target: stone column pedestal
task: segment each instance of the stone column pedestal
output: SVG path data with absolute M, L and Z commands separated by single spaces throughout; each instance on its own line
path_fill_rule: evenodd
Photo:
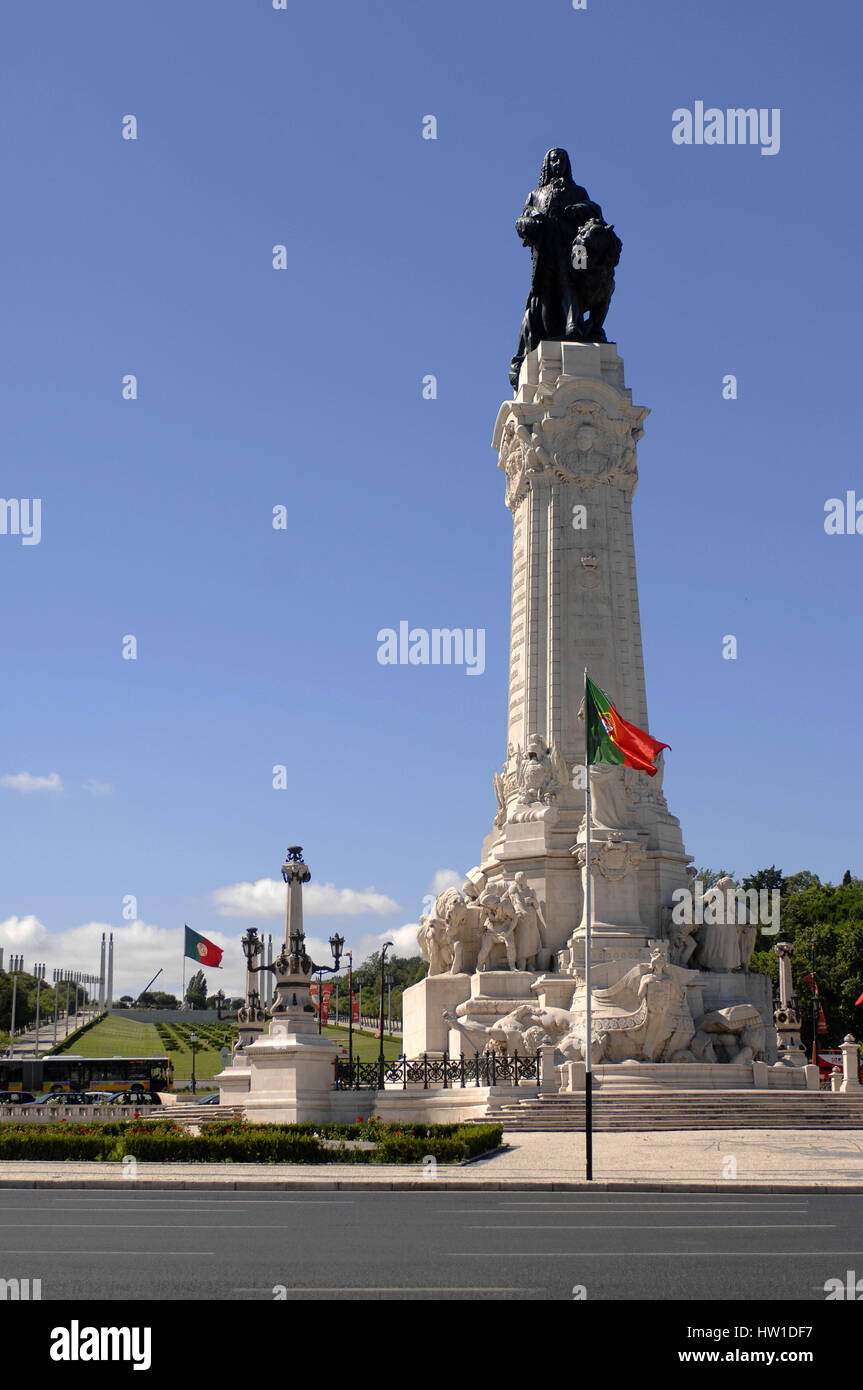
M 841 1093 L 861 1093 L 861 1088 L 859 1077 L 859 1054 L 856 1040 L 849 1033 L 843 1040 L 841 1045 L 843 1078 L 840 1088 Z
M 316 1033 L 289 1032 L 287 1026 L 273 1023 L 269 1035 L 250 1046 L 245 1052 L 250 1074 L 249 1090 L 245 1100 L 245 1111 L 250 1120 L 274 1123 L 326 1122 L 330 1117 L 338 1050 L 334 1044 Z

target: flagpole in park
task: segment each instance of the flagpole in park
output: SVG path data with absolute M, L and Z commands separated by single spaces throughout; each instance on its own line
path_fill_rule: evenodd
M 585 1180 L 592 1181 L 593 1171 L 592 1138 L 592 1119 L 591 972 L 592 879 L 591 874 L 591 773 L 590 722 L 587 716 L 588 708 L 588 670 L 585 666 L 585 787 L 586 793 L 585 890 L 585 986 L 586 992 L 585 1091 Z
M 659 753 L 670 746 L 654 739 L 650 734 L 625 720 L 619 714 L 604 691 L 592 682 L 586 666 L 584 672 L 585 687 L 583 710 L 585 729 L 585 888 L 585 981 L 586 999 L 585 1014 L 586 1028 L 585 1051 L 585 1152 L 587 1181 L 593 1178 L 592 1056 L 591 950 L 593 899 L 591 865 L 591 832 L 592 812 L 591 789 L 591 764 L 598 763 L 637 768 L 653 778 L 657 772 L 655 760 Z

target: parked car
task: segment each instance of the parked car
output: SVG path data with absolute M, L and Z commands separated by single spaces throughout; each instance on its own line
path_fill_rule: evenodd
M 69 1106 L 89 1106 L 105 1104 L 110 1099 L 106 1092 L 66 1092 L 60 1091 L 43 1095 L 30 1102 L 34 1105 Z
M 0 1104 L 28 1104 L 34 1102 L 34 1097 L 31 1093 L 23 1091 L 0 1091 Z
M 219 1105 L 220 1093 L 216 1092 L 202 1097 L 195 1097 L 195 1103 L 202 1105 Z
M 128 1090 L 111 1094 L 109 1098 L 111 1104 L 118 1105 L 132 1105 L 140 1107 L 161 1105 L 161 1101 L 157 1093 L 133 1091 Z

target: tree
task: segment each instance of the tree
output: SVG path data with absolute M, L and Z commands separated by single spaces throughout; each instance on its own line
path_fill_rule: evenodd
M 701 881 L 702 887 L 702 892 L 706 893 L 711 888 L 722 878 L 728 876 L 733 876 L 732 871 L 721 869 L 715 872 L 708 867 L 700 868 L 696 871 L 696 881 Z
M 842 882 L 842 886 L 850 886 L 852 883 L 852 877 L 850 869 L 846 869 L 843 876 Z
M 758 871 L 754 874 L 743 879 L 742 885 L 745 890 L 754 889 L 758 891 L 778 889 L 781 893 L 783 886 L 783 873 L 773 865 L 769 868 Z
M 750 969 L 769 975 L 776 990 L 778 982 L 778 963 L 772 948 L 778 939 L 790 940 L 795 948 L 792 960 L 792 981 L 802 1016 L 804 1045 L 812 1046 L 812 991 L 805 978 L 813 972 L 813 945 L 814 949 L 814 974 L 828 1026 L 828 1038 L 820 1039 L 821 1045 L 837 1044 L 847 1032 L 859 1037 L 863 1030 L 863 1016 L 854 1003 L 863 991 L 863 880 L 854 880 L 849 884 L 823 883 L 812 871 L 801 871 L 782 880 L 779 933 L 767 936 L 759 932 Z M 752 877 L 756 880 L 771 871 L 764 870 Z
M 185 995 L 186 1002 L 193 1008 L 206 1008 L 207 984 L 203 971 L 199 970 L 193 974 L 189 981 Z
M 392 1017 L 399 1018 L 402 1014 L 402 996 L 405 989 L 422 979 L 427 970 L 427 963 L 419 955 L 410 957 L 386 956 L 385 974 L 393 976 L 392 995 Z M 377 1017 L 380 1005 L 380 952 L 374 952 L 353 970 L 354 991 L 360 1002 L 360 1011 L 363 1015 Z M 338 977 L 340 996 L 340 1009 L 347 1011 L 347 975 L 343 974 Z M 384 1008 L 387 1009 L 388 991 L 384 990 Z

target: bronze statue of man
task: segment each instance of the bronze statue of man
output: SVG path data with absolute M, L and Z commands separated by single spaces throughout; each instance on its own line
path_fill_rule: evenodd
M 556 147 L 545 154 L 538 187 L 530 193 L 515 229 L 532 254 L 532 274 L 518 348 L 510 367 L 510 380 L 515 390 L 522 361 L 542 340 L 606 342 L 602 326 L 613 289 L 613 270 L 618 261 L 621 243 L 610 226 L 605 224 L 601 208 L 590 200 L 586 190 L 574 182 L 568 153 Z

